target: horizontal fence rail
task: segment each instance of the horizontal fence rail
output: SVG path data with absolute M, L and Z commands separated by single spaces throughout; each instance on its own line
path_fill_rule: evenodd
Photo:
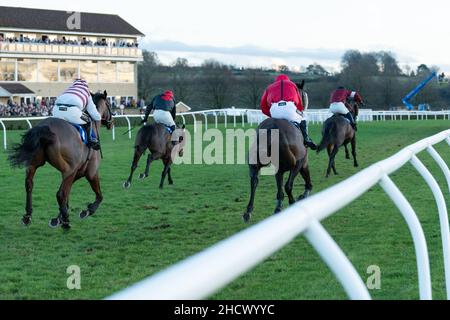
M 180 113 L 176 116 L 180 118 L 183 124 L 187 124 L 187 119 L 193 119 L 194 132 L 197 132 L 197 122 L 201 121 L 203 123 L 205 130 L 211 127 L 211 120 L 213 120 L 214 127 L 218 129 L 219 119 L 227 128 L 232 125 L 233 129 L 239 126 L 243 128 L 247 125 L 253 126 L 262 122 L 267 118 L 260 110 L 254 109 L 215 109 L 184 113 Z M 441 118 L 450 120 L 450 110 L 436 111 L 375 111 L 368 109 L 361 109 L 357 121 L 367 122 L 376 121 L 399 120 L 409 120 L 413 119 L 428 120 Z M 7 129 L 5 123 L 10 122 L 26 122 L 29 128 L 33 128 L 31 121 L 41 121 L 48 117 L 7 117 L 5 118 L 0 118 L 0 125 L 3 131 L 3 144 L 5 151 L 7 148 Z M 305 113 L 307 119 L 310 123 L 317 124 L 322 123 L 333 115 L 326 109 L 310 109 Z M 115 115 L 114 119 L 125 119 L 128 127 L 128 136 L 131 140 L 133 128 L 130 119 L 143 119 L 143 115 Z M 112 129 L 112 137 L 114 141 L 116 137 L 116 130 L 114 126 Z M 228 121 L 232 117 L 232 124 Z
M 370 294 L 354 267 L 320 222 L 352 202 L 358 198 L 375 185 L 379 184 L 400 211 L 411 233 L 415 249 L 418 272 L 419 292 L 421 299 L 432 299 L 429 259 L 424 233 L 416 214 L 408 201 L 389 176 L 409 162 L 425 180 L 432 191 L 438 205 L 445 266 L 446 297 L 450 299 L 450 251 L 448 216 L 443 193 L 433 176 L 415 155 L 426 150 L 437 163 L 444 173 L 450 186 L 450 172 L 446 163 L 432 146 L 445 140 L 450 147 L 450 129 L 408 146 L 393 156 L 371 166 L 342 182 L 286 209 L 280 214 L 269 218 L 203 251 L 109 297 L 106 299 L 203 299 L 216 292 L 278 251 L 302 233 L 332 271 L 351 299 L 371 299 Z

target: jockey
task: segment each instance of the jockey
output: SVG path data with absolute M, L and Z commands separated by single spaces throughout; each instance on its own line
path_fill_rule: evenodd
M 353 116 L 351 112 L 353 109 L 349 102 L 353 101 L 359 104 L 363 103 L 361 95 L 355 91 L 347 90 L 343 87 L 338 87 L 338 89 L 334 91 L 331 95 L 330 102 L 330 112 L 334 114 L 339 114 L 344 115 L 344 117 L 348 119 L 351 125 L 356 132 L 357 129 L 356 124 L 356 120 Z
M 314 150 L 318 148 L 308 135 L 307 124 L 304 113 L 304 105 L 297 86 L 290 80 L 288 76 L 281 74 L 276 78 L 275 82 L 266 89 L 262 97 L 260 105 L 263 113 L 269 117 L 277 119 L 284 119 L 293 123 L 296 127 L 300 129 L 304 139 L 304 144 Z
M 165 92 L 154 97 L 151 103 L 147 106 L 144 118 L 141 123 L 146 123 L 148 119 L 150 113 L 154 110 L 153 116 L 156 123 L 160 123 L 164 125 L 169 128 L 172 132 L 175 131 L 176 125 L 175 126 L 176 110 L 176 105 L 173 92 L 169 90 L 165 91 Z
M 85 129 L 87 137 L 87 146 L 95 150 L 99 150 L 100 146 L 99 141 L 95 138 L 91 136 L 92 128 L 92 123 L 91 119 L 94 121 L 101 121 L 101 116 L 97 110 L 96 106 L 93 101 L 87 82 L 78 78 L 62 95 L 57 98 L 53 112 L 53 117 L 63 119 L 73 124 L 81 125 Z

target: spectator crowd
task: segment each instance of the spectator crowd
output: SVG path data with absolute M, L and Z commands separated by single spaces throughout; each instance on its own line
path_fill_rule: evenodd
M 138 47 L 138 43 L 134 42 L 129 42 L 121 40 L 117 42 L 110 42 L 108 43 L 106 39 L 103 39 L 95 42 L 87 39 L 88 38 L 84 37 L 80 40 L 74 40 L 68 39 L 64 36 L 61 38 L 51 40 L 47 37 L 43 37 L 39 39 L 35 38 L 30 38 L 26 36 L 20 35 L 20 37 L 10 38 L 11 37 L 4 38 L 2 34 L 0 34 L 0 42 L 15 43 L 49 44 L 64 45 L 70 45 L 93 46 L 118 47 L 127 47 L 131 48 L 134 47 Z
M 54 100 L 42 100 L 41 102 L 33 103 L 24 103 L 18 104 L 10 100 L 6 105 L 0 104 L 0 117 L 18 117 L 41 116 L 47 116 L 51 115 L 51 112 L 54 104 Z

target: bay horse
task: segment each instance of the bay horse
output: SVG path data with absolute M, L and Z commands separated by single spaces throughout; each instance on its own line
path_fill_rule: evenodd
M 329 177 L 332 169 L 335 175 L 337 175 L 335 164 L 335 158 L 342 144 L 345 147 L 346 159 L 350 159 L 348 148 L 350 142 L 354 164 L 354 168 L 359 166 L 357 159 L 356 148 L 356 132 L 345 117 L 339 114 L 335 114 L 324 122 L 322 130 L 322 140 L 318 146 L 317 153 L 319 153 L 326 148 L 328 152 L 329 159 L 326 177 Z M 355 121 L 359 113 L 359 107 L 357 103 L 355 103 L 349 107 Z
M 162 124 L 155 123 L 148 125 L 144 125 L 138 132 L 135 140 L 134 155 L 130 174 L 126 182 L 124 182 L 123 187 L 128 190 L 131 187 L 133 175 L 138 165 L 140 159 L 147 149 L 150 151 L 147 160 L 145 172 L 139 175 L 140 180 L 148 177 L 151 163 L 161 159 L 164 165 L 164 168 L 162 172 L 159 188 L 163 189 L 165 178 L 168 176 L 169 185 L 173 185 L 173 180 L 171 174 L 171 166 L 177 152 L 180 157 L 183 157 L 184 135 L 185 126 L 183 125 L 181 129 L 176 129 L 171 135 L 167 130 L 167 128 Z
M 86 210 L 81 211 L 80 215 L 81 219 L 94 215 L 103 199 L 100 184 L 98 171 L 101 159 L 100 152 L 87 147 L 81 140 L 79 131 L 70 123 L 62 119 L 50 117 L 42 121 L 36 126 L 25 133 L 22 137 L 22 142 L 14 147 L 9 156 L 9 161 L 13 167 L 26 167 L 25 187 L 26 191 L 26 212 L 22 219 L 23 225 L 29 226 L 31 222 L 33 213 L 32 202 L 33 180 L 37 169 L 48 163 L 60 172 L 62 176 L 62 182 L 56 196 L 59 207 L 59 214 L 57 218 L 50 220 L 49 226 L 53 228 L 60 226 L 65 230 L 70 229 L 69 214 L 69 197 L 72 186 L 76 181 L 84 177 L 86 178 L 96 196 L 95 201 L 87 206 Z M 102 118 L 101 121 L 108 129 L 112 129 L 113 123 L 111 107 L 107 99 L 107 91 L 103 93 L 91 94 L 94 102 Z M 97 137 L 99 138 L 98 123 L 95 123 Z
M 305 182 L 305 192 L 297 199 L 300 200 L 307 198 L 311 192 L 313 187 L 311 181 L 308 162 L 308 153 L 303 141 L 303 137 L 299 129 L 287 120 L 282 120 L 270 118 L 260 124 L 257 129 L 257 138 L 251 149 L 251 154 L 249 157 L 249 166 L 251 191 L 250 198 L 246 211 L 243 218 L 246 223 L 250 221 L 254 206 L 254 202 L 256 190 L 259 180 L 258 176 L 261 169 L 269 164 L 263 164 L 260 158 L 261 153 L 269 154 L 274 142 L 278 148 L 279 154 L 278 166 L 276 165 L 276 170 L 277 198 L 275 214 L 281 212 L 284 198 L 283 185 L 284 174 L 289 171 L 289 177 L 284 187 L 289 199 L 289 204 L 293 205 L 296 201 L 292 193 L 294 181 L 300 172 Z M 278 141 L 272 141 L 271 136 L 272 130 L 278 130 L 279 137 Z M 267 133 L 267 143 L 260 141 L 260 133 L 264 131 Z

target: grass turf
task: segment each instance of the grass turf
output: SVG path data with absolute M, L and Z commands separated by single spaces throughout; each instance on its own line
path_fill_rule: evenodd
M 56 193 L 60 182 L 59 173 L 48 165 L 38 171 L 35 179 L 33 224 L 28 228 L 21 226 L 20 219 L 24 212 L 24 170 L 12 170 L 7 162 L 6 152 L 0 151 L 0 299 L 99 299 L 117 291 L 248 227 L 240 219 L 247 203 L 249 191 L 248 168 L 244 165 L 189 165 L 175 166 L 172 171 L 175 184 L 160 191 L 158 187 L 162 163 L 154 163 L 148 180 L 138 181 L 137 176 L 145 167 L 145 157 L 141 161 L 130 190 L 122 190 L 122 184 L 129 174 L 134 142 L 119 134 L 122 129 L 117 128 L 117 140 L 113 143 L 110 133 L 103 132 L 103 147 L 105 158 L 101 165 L 101 182 L 105 199 L 96 215 L 84 221 L 78 219 L 78 212 L 95 199 L 87 183 L 82 180 L 75 185 L 70 195 L 72 231 L 52 230 L 47 227 L 48 220 L 57 215 Z M 325 221 L 324 225 L 348 256 L 364 279 L 368 277 L 365 270 L 373 264 L 381 268 L 381 290 L 370 291 L 374 299 L 418 299 L 417 271 L 413 244 L 406 225 L 398 211 L 379 187 L 374 187 L 362 197 Z M 301 235 L 296 240 L 213 296 L 212 299 L 345 299 L 346 295 L 330 271 Z M 353 168 L 351 161 L 345 160 L 343 150 L 337 155 L 337 169 L 340 175 L 325 179 L 326 155 L 310 154 L 310 164 L 315 193 L 352 175 L 362 169 L 399 151 L 402 147 L 449 128 L 449 122 L 439 120 L 360 123 L 358 135 L 358 150 L 360 169 Z M 413 205 L 424 228 L 430 253 L 434 298 L 445 298 L 442 251 L 437 210 L 431 193 L 423 180 L 409 164 L 391 176 Z M 272 176 L 261 177 L 256 198 L 252 225 L 270 216 L 275 205 L 275 182 Z M 437 166 L 425 152 L 419 156 L 436 177 L 449 203 L 449 195 L 444 176 Z M 68 290 L 66 268 L 77 264 L 81 269 L 81 290 Z M 449 145 L 442 143 L 435 148 L 450 163 Z M 311 136 L 318 142 L 321 127 L 310 125 Z M 18 142 L 20 131 L 8 132 L 8 143 Z M 303 182 L 299 178 L 295 185 L 295 195 L 303 191 Z

